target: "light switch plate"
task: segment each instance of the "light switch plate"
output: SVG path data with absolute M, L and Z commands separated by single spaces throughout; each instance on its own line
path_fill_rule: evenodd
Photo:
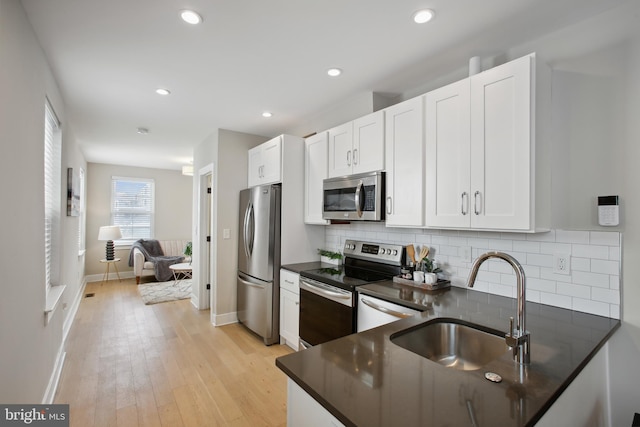
M 223 239 L 230 239 L 230 229 L 225 229 L 227 228 L 223 229 Z
M 471 262 L 472 260 L 472 250 L 471 246 L 463 246 L 459 248 L 459 256 L 463 262 Z

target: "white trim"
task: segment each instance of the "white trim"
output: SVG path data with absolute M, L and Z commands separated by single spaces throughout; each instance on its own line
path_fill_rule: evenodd
M 62 371 L 66 357 L 66 352 L 63 351 L 64 345 L 64 340 L 60 346 L 56 359 L 56 362 L 46 389 L 42 399 L 42 404 L 53 404 L 55 396 L 59 383 Z
M 101 282 L 103 279 L 104 273 L 99 274 L 86 275 L 85 279 L 86 282 Z M 131 269 L 130 271 L 119 272 L 121 279 L 131 278 L 135 277 L 134 273 Z M 110 272 L 106 280 L 117 280 L 118 278 L 116 272 Z
M 196 289 L 192 289 L 192 303 L 198 304 L 195 306 L 200 310 L 208 309 L 212 307 L 212 295 L 214 295 L 215 257 L 216 248 L 215 221 L 215 195 L 213 191 L 215 184 L 214 163 L 209 163 L 198 170 L 196 198 L 197 202 L 196 209 L 196 217 L 197 231 L 196 235 L 199 255 L 196 261 L 196 267 L 198 270 L 198 281 Z M 211 230 L 210 242 L 206 242 L 206 232 L 207 228 L 204 202 L 208 199 L 207 186 L 207 177 L 211 174 L 212 188 L 211 196 L 210 217 L 211 223 L 209 226 Z M 208 270 L 203 267 L 206 262 L 209 266 L 209 277 L 203 277 L 203 272 Z M 209 253 L 210 259 L 206 258 L 207 251 L 205 250 L 208 244 L 210 249 Z M 207 283 L 211 283 L 211 289 L 207 291 L 206 287 Z
M 217 315 L 212 314 L 211 319 L 212 317 L 212 324 L 217 327 L 217 326 L 221 326 L 235 323 L 239 323 L 238 322 L 237 312 L 228 313 Z
M 66 343 L 67 338 L 74 321 L 86 288 L 87 278 L 85 277 L 83 281 L 79 291 L 73 300 L 73 302 L 63 324 L 63 343 Z
M 48 325 L 56 310 L 58 306 L 62 296 L 66 288 L 66 285 L 60 285 L 56 286 L 52 286 L 47 289 L 46 297 L 45 316 L 45 326 Z

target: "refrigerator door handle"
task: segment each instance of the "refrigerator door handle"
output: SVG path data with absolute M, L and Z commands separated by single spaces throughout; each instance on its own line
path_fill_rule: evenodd
M 244 217 L 244 241 L 243 241 L 245 253 L 248 259 L 251 257 L 253 250 L 255 235 L 255 222 L 253 205 L 250 203 L 247 207 Z

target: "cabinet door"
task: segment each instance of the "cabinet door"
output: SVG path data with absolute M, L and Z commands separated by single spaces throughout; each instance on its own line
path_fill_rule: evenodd
M 326 224 L 329 222 L 322 219 L 323 207 L 323 180 L 327 178 L 328 170 L 328 134 L 326 131 L 310 137 L 305 140 L 305 190 L 304 197 L 305 209 L 304 213 L 305 217 L 305 223 L 310 224 Z
M 386 226 L 423 226 L 424 217 L 423 212 L 424 182 L 423 166 L 424 142 L 424 97 L 420 96 L 385 109 L 385 153 L 386 177 Z
M 285 340 L 286 344 L 295 350 L 298 350 L 299 342 L 299 312 L 300 296 L 281 287 L 280 292 L 280 336 Z
M 429 227 L 449 227 L 464 228 L 470 225 L 469 205 L 470 193 L 470 94 L 469 79 L 465 79 L 426 94 L 425 105 L 426 158 L 425 162 L 426 174 L 425 225 Z
M 338 177 L 352 174 L 353 152 L 352 153 L 353 133 L 353 125 L 350 121 L 349 123 L 333 128 L 328 131 L 329 139 L 329 166 L 328 177 Z
M 362 173 L 384 170 L 384 111 L 379 111 L 353 121 L 353 150 L 352 155 L 353 173 Z
M 471 224 L 471 228 L 526 230 L 530 228 L 531 187 L 530 189 L 531 169 L 531 57 L 527 56 L 471 77 Z
M 268 141 L 261 145 L 262 149 L 263 172 L 261 178 L 261 184 L 276 183 L 281 181 L 282 159 L 282 138 L 279 136 L 269 141 Z
M 262 149 L 261 145 L 253 148 L 248 151 L 248 187 L 252 187 L 261 184 L 262 168 Z

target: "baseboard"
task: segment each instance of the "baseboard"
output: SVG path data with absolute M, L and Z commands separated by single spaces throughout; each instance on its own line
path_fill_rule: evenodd
M 63 351 L 64 347 L 64 340 L 59 349 L 55 365 L 44 395 L 42 400 L 42 404 L 51 404 L 53 403 L 60 379 L 66 356 L 66 352 Z
M 221 326 L 229 324 L 237 323 L 238 321 L 236 312 L 230 312 L 232 313 L 227 313 L 219 315 L 212 315 L 212 319 L 211 320 L 213 325 L 216 326 Z
M 102 282 L 104 274 L 97 274 L 89 275 L 85 276 L 86 282 Z M 119 273 L 121 279 L 134 278 L 135 276 L 133 271 L 126 271 Z M 117 273 L 112 273 L 110 272 L 106 280 L 117 280 L 118 276 Z
M 63 339 L 62 337 L 63 346 L 66 342 L 67 338 L 76 316 L 81 301 L 83 297 L 87 282 L 86 277 L 83 281 L 79 291 L 76 295 L 71 306 L 69 311 L 64 320 L 63 325 Z

